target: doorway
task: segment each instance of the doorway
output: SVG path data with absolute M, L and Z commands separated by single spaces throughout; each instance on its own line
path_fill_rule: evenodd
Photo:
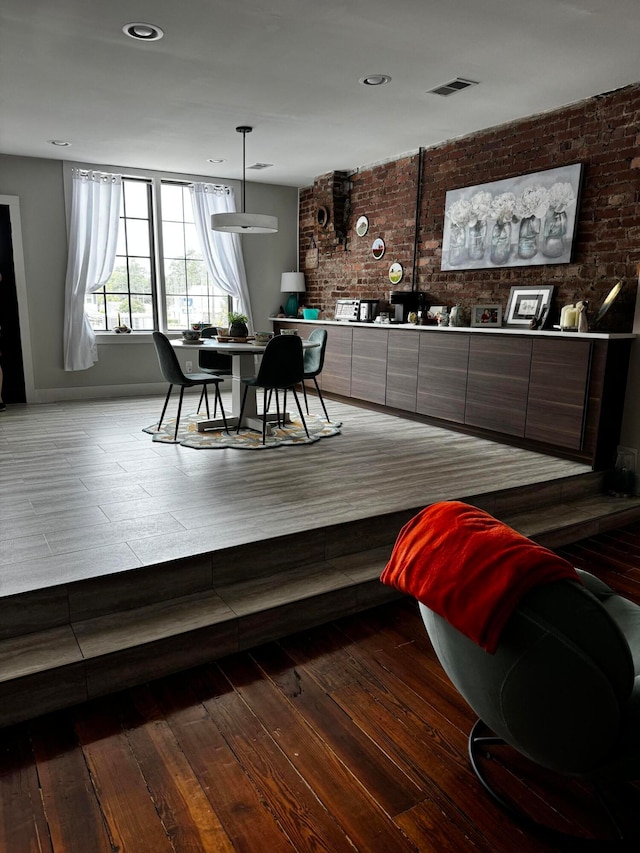
M 23 361 L 15 270 L 10 206 L 2 204 L 0 208 L 0 274 L 2 278 L 0 282 L 0 350 L 3 373 L 2 397 L 5 403 L 26 403 L 25 379 Z

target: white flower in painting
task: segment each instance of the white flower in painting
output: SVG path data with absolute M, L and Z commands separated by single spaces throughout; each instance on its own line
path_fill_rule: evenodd
M 486 191 L 479 191 L 472 196 L 470 201 L 472 216 L 470 223 L 472 225 L 478 221 L 482 222 L 487 220 L 489 217 L 492 201 L 492 194 Z
M 470 201 L 459 199 L 450 206 L 446 213 L 453 225 L 462 226 L 467 224 L 473 217 Z
M 491 206 L 490 216 L 501 224 L 512 221 L 516 202 L 516 198 L 514 194 L 510 192 L 506 192 L 500 194 L 493 199 Z
M 515 209 L 515 213 L 518 218 L 523 219 L 535 216 L 540 217 L 544 214 L 548 206 L 548 190 L 539 185 L 533 185 L 529 187 L 526 187 L 516 201 Z
M 548 205 L 549 209 L 557 213 L 564 211 L 569 205 L 575 202 L 575 195 L 572 187 L 570 183 L 556 183 L 550 189 L 548 195 Z

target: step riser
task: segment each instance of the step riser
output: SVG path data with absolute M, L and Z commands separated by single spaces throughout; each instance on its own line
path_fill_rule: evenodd
M 247 579 L 263 577 L 291 566 L 319 563 L 364 550 L 393 544 L 400 528 L 423 507 L 417 506 L 406 510 L 275 538 L 267 541 L 254 542 L 194 557 L 8 597 L 0 598 L 0 640 L 192 594 L 211 590 Z M 520 487 L 482 495 L 463 496 L 459 498 L 482 508 L 499 518 L 598 493 L 602 490 L 602 474 L 590 473 L 536 485 Z

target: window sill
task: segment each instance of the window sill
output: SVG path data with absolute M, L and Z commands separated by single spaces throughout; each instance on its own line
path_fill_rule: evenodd
M 152 331 L 135 331 L 130 333 L 100 332 L 96 332 L 96 341 L 98 346 L 109 345 L 119 345 L 123 344 L 127 345 L 148 344 L 153 344 Z M 181 337 L 179 332 L 174 333 L 170 332 L 166 335 L 171 339 Z

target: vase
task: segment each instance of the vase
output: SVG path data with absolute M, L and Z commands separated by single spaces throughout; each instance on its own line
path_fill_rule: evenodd
M 530 216 L 522 219 L 519 226 L 518 247 L 518 257 L 522 259 L 529 259 L 535 256 L 538 250 L 538 239 L 540 231 L 540 219 L 535 216 Z
M 483 260 L 485 252 L 485 244 L 487 229 L 486 221 L 477 220 L 474 224 L 469 226 L 468 231 L 468 250 L 469 258 L 473 260 Z
M 462 263 L 465 259 L 467 255 L 466 236 L 466 230 L 464 226 L 452 223 L 450 228 L 449 251 L 449 263 L 454 266 Z
M 567 230 L 567 219 L 565 211 L 558 212 L 549 210 L 545 217 L 543 229 L 543 235 L 542 252 L 546 257 L 556 258 L 561 256 L 565 249 L 565 238 Z
M 498 265 L 505 264 L 509 259 L 511 248 L 511 239 L 512 229 L 511 222 L 496 222 L 492 230 L 490 259 L 493 263 Z
M 248 337 L 248 329 L 245 323 L 238 323 L 236 322 L 231 325 L 229 329 L 229 336 L 236 338 Z

